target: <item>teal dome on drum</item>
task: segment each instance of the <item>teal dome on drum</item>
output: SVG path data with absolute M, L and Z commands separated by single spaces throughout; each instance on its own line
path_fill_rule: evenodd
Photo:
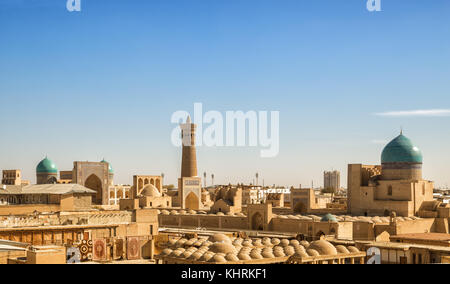
M 329 213 L 327 213 L 323 218 L 322 216 L 321 222 L 337 222 L 336 217 L 333 215 Z
M 103 159 L 101 162 L 102 163 L 108 163 L 109 167 L 108 168 L 109 173 L 111 173 L 111 174 L 115 172 L 113 170 L 111 164 Z
M 421 164 L 423 161 L 423 157 L 421 152 L 419 148 L 413 145 L 412 141 L 408 138 L 401 134 L 390 142 L 384 149 L 382 153 L 381 162 L 382 164 L 387 163 L 412 163 Z
M 46 158 L 41 161 L 38 165 L 36 169 L 36 172 L 39 173 L 57 173 L 58 171 L 57 167 L 56 166 L 51 160 L 46 157 Z

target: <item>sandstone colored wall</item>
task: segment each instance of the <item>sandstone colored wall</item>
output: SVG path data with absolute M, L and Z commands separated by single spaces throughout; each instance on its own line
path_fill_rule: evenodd
M 31 214 L 36 211 L 41 212 L 56 212 L 61 211 L 60 205 L 52 204 L 23 204 L 21 205 L 14 205 L 0 206 L 0 216 L 6 216 L 11 214 L 11 212 L 14 212 L 14 215 L 24 215 Z
M 222 217 L 221 220 L 222 220 L 221 224 L 223 229 L 237 229 L 244 230 L 248 229 L 247 218 L 248 217 Z
M 65 195 L 61 196 L 61 200 L 60 209 L 62 211 L 72 211 L 77 210 L 88 209 L 91 207 L 92 201 L 92 196 L 90 195 L 75 195 L 69 194 L 71 195 Z
M 11 258 L 26 257 L 26 252 L 25 250 L 23 251 L 1 251 L 0 254 L 0 264 L 8 264 L 8 259 Z
M 181 227 L 199 228 L 198 227 L 213 229 L 234 229 L 241 230 L 248 229 L 247 217 L 224 216 L 204 215 L 165 215 L 159 214 L 159 222 L 160 226 Z
M 363 222 L 353 222 L 353 236 L 354 240 L 374 240 L 375 238 L 375 234 L 374 225 L 373 223 Z
M 447 218 L 439 218 L 435 219 L 435 232 L 440 233 L 445 233 L 449 234 L 449 219 Z
M 420 220 L 416 220 L 404 222 L 397 222 L 396 230 L 395 234 L 401 234 L 418 233 L 435 232 L 435 219 L 418 219 Z
M 292 219 L 273 218 L 272 221 L 272 230 L 278 232 L 286 232 L 301 233 L 308 234 L 308 222 Z

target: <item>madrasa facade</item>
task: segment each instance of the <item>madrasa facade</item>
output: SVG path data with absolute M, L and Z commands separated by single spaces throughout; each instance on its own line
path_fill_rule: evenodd
M 114 180 L 114 172 L 111 166 L 107 161 L 103 160 L 99 162 L 75 161 L 72 171 L 61 171 L 59 179 L 58 176 L 58 169 L 54 162 L 47 157 L 38 163 L 36 170 L 36 180 L 38 185 L 44 184 L 71 183 L 82 185 L 89 189 L 93 190 L 95 193 L 92 198 L 92 203 L 98 205 L 109 205 L 109 188 L 114 185 L 113 178 Z

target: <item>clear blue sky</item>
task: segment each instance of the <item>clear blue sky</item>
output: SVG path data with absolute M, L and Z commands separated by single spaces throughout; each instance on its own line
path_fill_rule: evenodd
M 217 183 L 251 182 L 257 170 L 266 184 L 299 185 L 322 184 L 322 170 L 340 169 L 345 186 L 347 163 L 379 163 L 383 142 L 396 137 L 401 126 L 423 152 L 425 161 L 425 178 L 436 181 L 438 185 L 450 184 L 449 172 L 450 156 L 450 116 L 405 115 L 381 116 L 374 114 L 392 111 L 450 109 L 450 0 L 382 0 L 382 12 L 372 13 L 366 11 L 366 0 L 82 0 L 82 12 L 68 13 L 65 0 L 0 0 L 0 83 L 1 111 L 0 169 L 20 168 L 26 177 L 35 182 L 35 166 L 47 154 L 61 170 L 71 170 L 73 160 L 110 161 L 116 173 L 116 183 L 131 183 L 133 174 L 166 174 L 167 182 L 175 183 L 180 171 L 181 150 L 170 145 L 170 134 L 173 128 L 169 117 L 177 110 L 192 111 L 194 102 L 202 102 L 206 110 L 280 110 L 280 154 L 274 159 L 260 159 L 258 149 L 239 148 L 223 149 L 199 148 L 199 172 L 215 173 Z

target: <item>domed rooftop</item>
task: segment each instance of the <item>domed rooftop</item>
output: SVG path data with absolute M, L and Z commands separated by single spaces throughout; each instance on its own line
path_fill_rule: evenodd
M 235 248 L 232 244 L 228 243 L 217 242 L 213 244 L 212 244 L 209 250 L 215 253 L 224 253 L 226 254 L 231 253 L 235 254 L 237 253 Z
M 338 253 L 336 249 L 330 242 L 323 240 L 319 240 L 311 243 L 307 251 L 314 250 L 320 253 L 320 255 L 335 255 Z
M 57 173 L 58 171 L 58 170 L 56 166 L 51 160 L 46 157 L 46 158 L 41 161 L 37 166 L 36 171 L 38 173 Z
M 217 242 L 223 243 L 227 243 L 231 244 L 232 242 L 230 238 L 224 234 L 217 233 L 219 234 L 215 234 L 209 237 L 208 240 L 214 243 Z
M 108 169 L 109 173 L 114 173 L 113 169 L 110 163 L 108 162 L 104 159 L 100 162 L 103 163 L 108 163 Z
M 336 217 L 333 215 L 329 213 L 328 213 L 323 217 L 321 218 L 321 222 L 337 222 Z
M 423 163 L 423 157 L 420 149 L 413 145 L 412 141 L 406 137 L 402 133 L 388 144 L 384 149 L 382 153 L 381 159 L 381 163 L 394 163 L 398 162 L 409 163 Z
M 159 191 L 154 185 L 150 184 L 149 184 L 145 186 L 141 193 L 142 196 L 155 197 L 161 197 L 161 193 Z

